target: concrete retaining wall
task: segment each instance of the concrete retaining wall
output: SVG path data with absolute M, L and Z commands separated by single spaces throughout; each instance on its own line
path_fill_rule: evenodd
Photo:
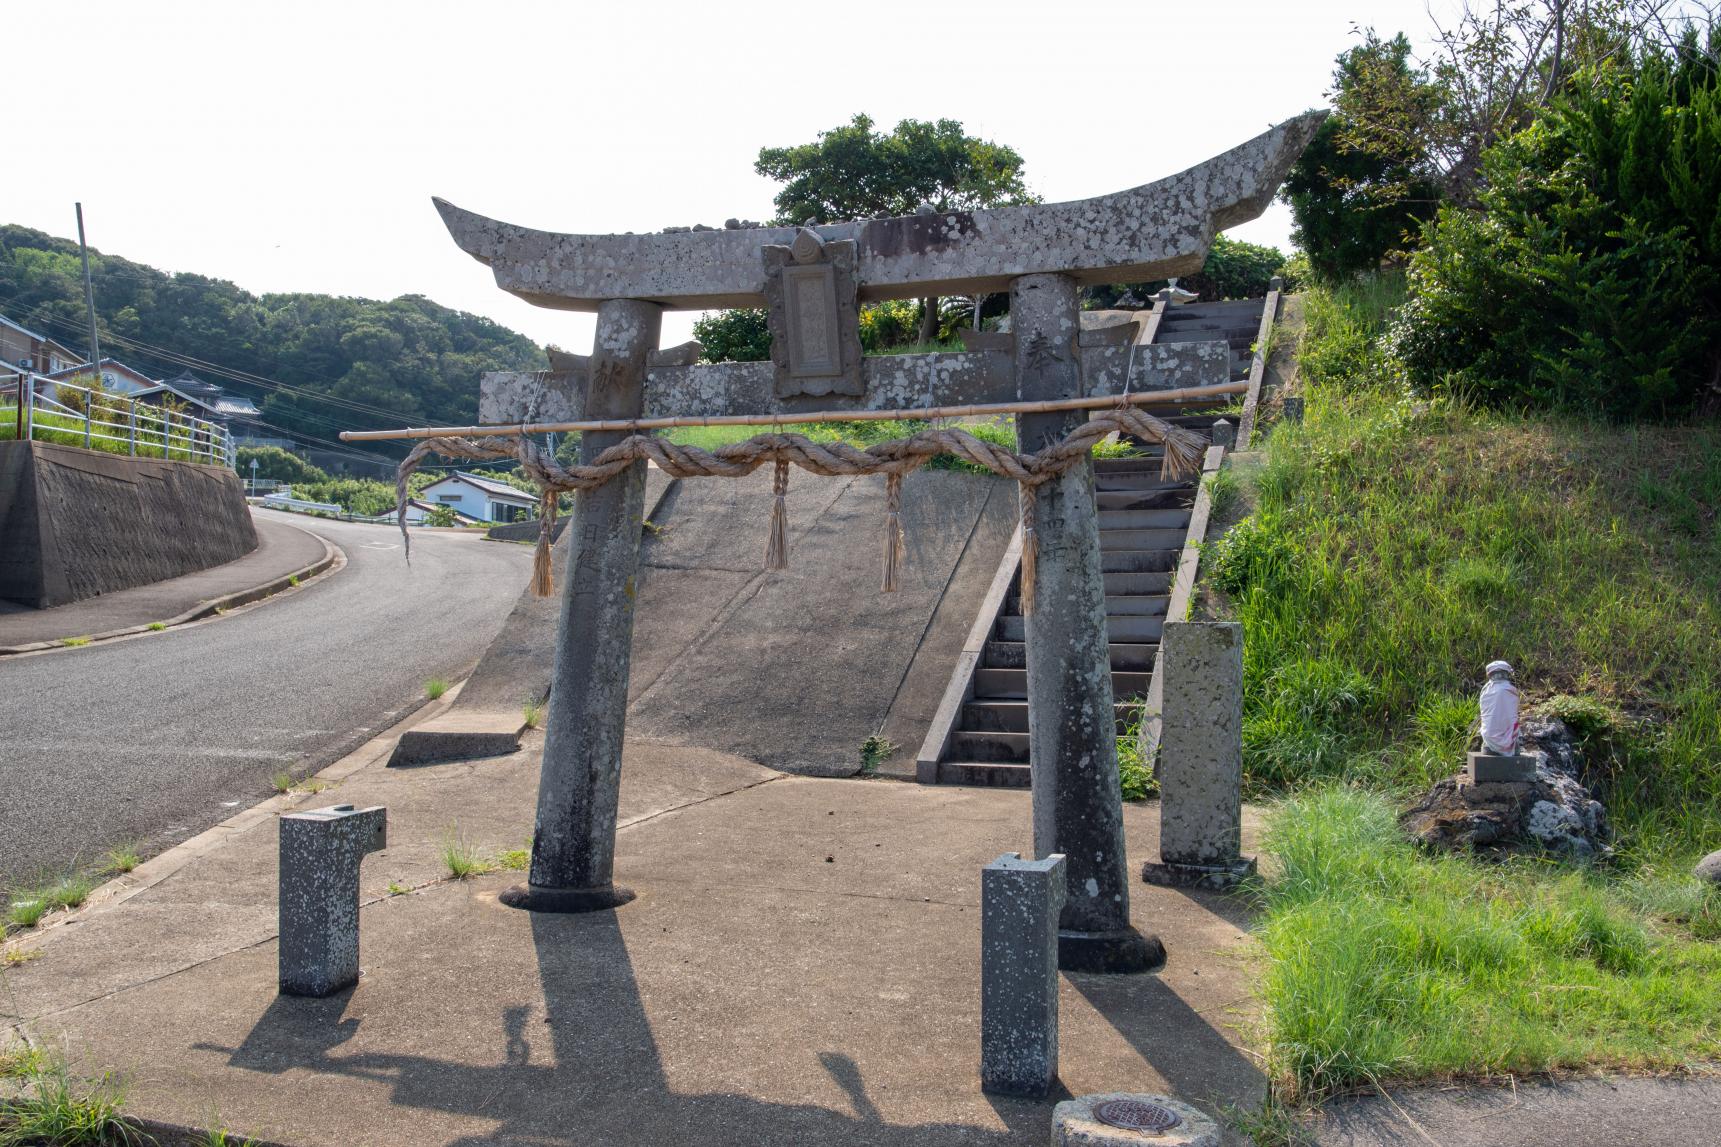
M 231 562 L 256 548 L 258 542 L 238 476 L 222 467 L 130 457 L 42 443 L 0 442 L 0 597 L 42 609 Z

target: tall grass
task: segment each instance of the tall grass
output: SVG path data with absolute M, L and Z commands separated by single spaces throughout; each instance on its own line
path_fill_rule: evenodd
M 152 415 L 143 412 L 136 437 L 135 456 L 202 462 L 208 464 L 224 464 L 218 443 L 213 461 L 208 445 L 198 444 L 195 448 L 183 439 L 191 433 L 176 421 L 171 440 L 164 449 L 164 438 L 159 421 L 150 421 Z M 83 418 L 37 410 L 33 415 L 31 438 L 36 441 L 82 447 L 86 445 Z M 126 455 L 133 453 L 130 441 L 99 437 L 98 435 L 123 436 L 126 432 L 111 426 L 95 425 L 87 446 L 91 449 Z M 0 407 L 0 442 L 17 439 L 16 407 Z M 125 423 L 124 415 L 97 408 L 96 419 L 111 422 Z
M 1298 353 L 1305 422 L 1274 426 L 1261 468 L 1245 479 L 1255 512 L 1208 549 L 1206 580 L 1245 628 L 1245 770 L 1256 794 L 1292 794 L 1271 816 L 1262 921 L 1272 1070 L 1283 1095 L 1308 1098 L 1379 1080 L 1532 1072 L 1583 1065 L 1668 1066 L 1721 1055 L 1721 917 L 1721 895 L 1688 874 L 1694 858 L 1717 845 L 1721 814 L 1721 434 L 1714 426 L 1618 426 L 1563 417 L 1481 412 L 1453 402 L 1412 402 L 1376 346 L 1403 282 L 1387 276 L 1303 297 L 1307 324 Z M 1395 825 L 1395 802 L 1460 767 L 1486 661 L 1511 660 L 1528 702 L 1564 716 L 1585 742 L 1589 782 L 1607 804 L 1619 838 L 1616 863 L 1584 869 L 1536 859 L 1497 865 L 1418 853 Z
M 1513 662 L 1529 702 L 1582 695 L 1619 714 L 1616 734 L 1591 747 L 1594 772 L 1629 848 L 1641 858 L 1685 862 L 1716 845 L 1721 805 L 1721 552 L 1714 517 L 1721 500 L 1721 433 L 1712 427 L 1621 427 L 1558 418 L 1488 414 L 1449 404 L 1412 402 L 1395 391 L 1371 348 L 1357 367 L 1349 341 L 1378 328 L 1381 288 L 1357 288 L 1362 300 L 1353 310 L 1342 296 L 1311 294 L 1302 357 L 1307 412 L 1303 425 L 1278 425 L 1255 480 L 1256 513 L 1210 549 L 1209 582 L 1226 593 L 1246 632 L 1246 766 L 1258 790 L 1334 776 L 1408 789 L 1455 771 L 1472 721 L 1482 665 L 1498 656 Z
M 1283 1094 L 1311 1100 L 1343 1088 L 1403 1078 L 1521 1074 L 1596 1063 L 1621 1068 L 1676 1064 L 1721 1056 L 1721 947 L 1645 923 L 1598 873 L 1554 868 L 1529 861 L 1490 866 L 1462 857 L 1421 857 L 1398 830 L 1390 803 L 1378 796 L 1331 784 L 1294 797 L 1273 814 L 1265 844 L 1280 871 L 1265 887 L 1267 913 L 1260 937 L 1272 961 L 1264 986 L 1273 1032 L 1270 1063 Z

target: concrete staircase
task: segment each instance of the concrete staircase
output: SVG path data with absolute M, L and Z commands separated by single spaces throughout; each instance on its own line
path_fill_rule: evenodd
M 1164 308 L 1152 341 L 1158 344 L 1225 340 L 1231 348 L 1231 379 L 1241 379 L 1249 376 L 1253 345 L 1259 336 L 1264 299 L 1245 300 L 1191 304 Z
M 1172 482 L 1161 478 L 1159 448 L 1138 444 L 1144 452 L 1140 458 L 1095 460 L 1095 481 L 1110 656 L 1119 732 L 1124 729 L 1147 692 L 1175 571 L 1184 545 L 1199 481 L 1198 476 Z M 1025 648 L 1018 573 L 995 619 L 973 679 L 973 695 L 964 704 L 936 770 L 938 783 L 1027 787 L 1030 780 Z M 1169 419 L 1194 428 L 1211 426 L 1212 415 Z

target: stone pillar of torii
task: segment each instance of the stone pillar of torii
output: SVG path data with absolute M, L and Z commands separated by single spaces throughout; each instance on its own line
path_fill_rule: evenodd
M 696 229 L 641 235 L 556 234 L 500 223 L 436 201 L 455 243 L 492 269 L 499 287 L 540 306 L 598 313 L 592 354 L 556 356 L 552 371 L 486 374 L 479 409 L 482 424 L 722 415 L 790 416 L 817 410 L 875 411 L 1112 395 L 1227 382 L 1229 350 L 1223 343 L 1135 345 L 1136 327 L 1082 332 L 1078 291 L 1085 285 L 1154 280 L 1197 272 L 1216 233 L 1261 214 L 1322 120 L 1318 111 L 1286 121 L 1232 150 L 1158 182 L 1089 200 L 791 227 Z M 1059 965 L 1072 970 L 1140 972 L 1163 957 L 1159 943 L 1131 926 L 1092 462 L 1088 460 L 1039 487 L 1034 511 L 1036 575 L 1026 628 L 1034 853 L 1066 855 L 1067 894 L 1060 922 Z M 633 895 L 614 884 L 614 850 L 645 477 L 642 459 L 619 477 L 576 494 L 528 882 L 504 896 L 514 906 L 551 913 L 612 909 Z M 966 352 L 861 358 L 857 329 L 859 304 L 876 300 L 1008 291 L 1013 329 Z M 658 349 L 662 310 L 769 306 L 774 351 L 770 362 L 698 364 L 691 347 Z M 1034 451 L 1066 434 L 1083 413 L 1018 414 L 1020 449 Z M 628 432 L 585 432 L 579 448 L 586 464 Z

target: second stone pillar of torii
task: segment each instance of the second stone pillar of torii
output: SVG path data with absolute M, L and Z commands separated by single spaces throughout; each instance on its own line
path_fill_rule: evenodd
M 606 483 L 576 492 L 551 692 L 528 883 L 504 892 L 502 902 L 535 911 L 580 912 L 612 908 L 633 898 L 633 892 L 613 885 L 613 863 L 646 469 L 643 458 Z M 638 418 L 642 410 L 647 357 L 659 345 L 661 306 L 631 299 L 600 303 L 584 413 L 586 419 Z M 624 431 L 584 433 L 580 443 L 580 462 L 589 465 L 603 450 L 627 437 Z
M 1066 855 L 1067 895 L 1060 919 L 1059 966 L 1069 971 L 1140 972 L 1162 964 L 1165 952 L 1157 937 L 1141 935 L 1129 922 L 1129 884 L 1116 753 L 1115 720 L 1092 464 L 1089 457 L 1038 488 L 1034 518 L 1037 552 L 1035 591 L 1025 628 L 1035 856 Z M 1077 283 L 1069 274 L 1030 274 L 1012 280 L 1010 310 L 1020 397 L 1027 400 L 1079 397 L 1083 392 L 1078 352 L 1080 314 Z M 1018 415 L 1020 450 L 1035 452 L 1077 427 L 1083 413 Z

